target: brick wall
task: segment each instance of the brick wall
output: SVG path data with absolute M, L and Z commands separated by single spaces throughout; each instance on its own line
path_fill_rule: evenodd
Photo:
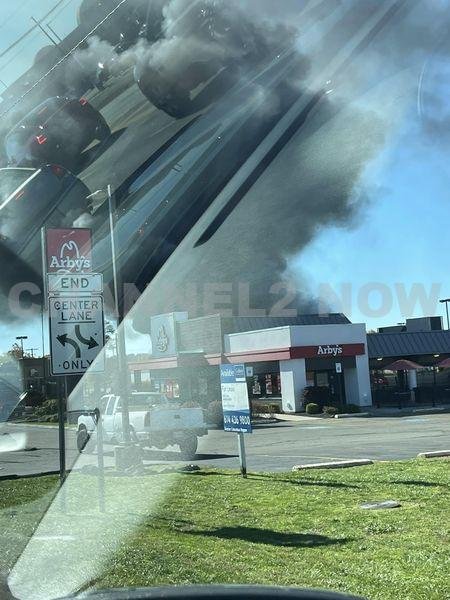
M 205 317 L 199 318 L 177 323 L 178 352 L 195 351 L 201 350 L 206 354 L 222 353 L 223 349 L 223 340 L 220 315 L 213 315 Z

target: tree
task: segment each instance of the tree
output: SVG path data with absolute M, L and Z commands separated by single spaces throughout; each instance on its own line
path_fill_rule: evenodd
M 7 353 L 7 355 L 8 355 L 15 360 L 20 360 L 22 357 L 22 351 L 21 347 L 18 343 L 14 343 L 11 348 Z

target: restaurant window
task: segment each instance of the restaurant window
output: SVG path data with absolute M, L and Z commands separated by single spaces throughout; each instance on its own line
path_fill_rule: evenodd
M 281 379 L 279 373 L 267 373 L 263 374 L 256 374 L 248 379 L 249 396 L 252 398 L 281 397 Z

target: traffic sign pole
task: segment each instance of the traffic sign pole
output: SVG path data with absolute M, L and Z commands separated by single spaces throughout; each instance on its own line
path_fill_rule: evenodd
M 128 367 L 126 361 L 126 351 L 122 304 L 119 295 L 120 283 L 119 274 L 117 269 L 114 227 L 115 201 L 112 185 L 108 184 L 107 189 L 109 214 L 110 236 L 112 258 L 113 280 L 114 295 L 118 326 L 116 334 L 119 384 L 119 394 L 122 399 L 122 421 L 123 441 L 127 444 L 131 444 L 131 437 L 129 413 L 128 401 L 129 395 L 129 376 Z
M 66 502 L 64 486 L 66 475 L 66 463 L 65 440 L 65 429 L 64 408 L 64 404 L 67 404 L 67 376 L 64 379 L 64 392 L 60 383 L 59 387 L 58 415 L 59 443 L 59 460 L 60 472 L 59 472 L 61 495 L 61 506 L 63 511 L 66 509 Z
M 95 412 L 96 412 L 97 425 L 97 446 L 98 466 L 98 470 L 99 500 L 99 508 L 101 512 L 105 512 L 105 493 L 104 470 L 104 460 L 103 437 L 103 428 L 101 408 L 97 408 Z
M 240 468 L 243 478 L 247 478 L 247 468 L 246 457 L 245 442 L 244 433 L 240 432 L 239 431 L 238 436 L 239 454 L 240 464 Z

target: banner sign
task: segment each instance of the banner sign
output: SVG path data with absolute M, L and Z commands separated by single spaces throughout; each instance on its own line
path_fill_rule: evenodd
M 224 430 L 239 433 L 252 433 L 251 418 L 245 368 L 244 364 L 234 365 L 220 365 L 222 405 L 224 418 Z

